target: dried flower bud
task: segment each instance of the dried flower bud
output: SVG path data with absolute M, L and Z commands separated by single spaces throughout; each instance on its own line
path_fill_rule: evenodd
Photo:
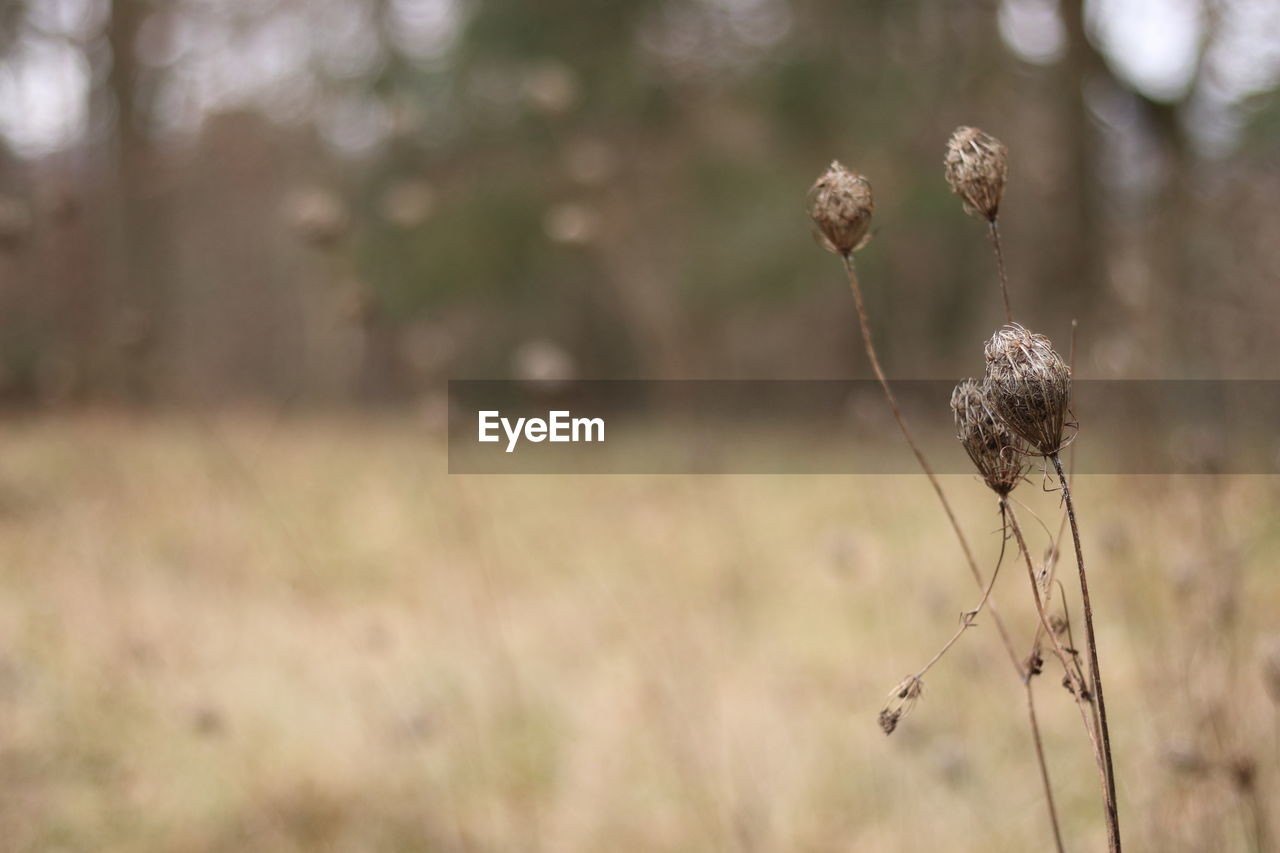
M 995 414 L 986 396 L 982 384 L 972 379 L 966 379 L 956 386 L 952 395 L 951 404 L 958 432 L 957 436 L 986 484 L 999 495 L 1006 496 L 1023 477 L 1025 465 L 1024 460 L 1027 450 L 1023 441 L 1011 433 Z
M 1043 672 L 1043 667 L 1044 661 L 1041 649 L 1038 640 L 1032 651 L 1024 662 L 1024 669 L 1028 677 L 1039 675 Z
M 827 249 L 842 255 L 847 255 L 865 245 L 874 207 L 871 185 L 865 177 L 847 169 L 837 161 L 833 161 L 830 167 L 815 183 L 810 192 L 810 215 L 822 234 Z
M 986 363 L 985 392 L 992 409 L 1011 431 L 1024 440 L 1038 453 L 1047 456 L 1057 453 L 1062 448 L 1070 397 L 1071 371 L 1045 336 L 1032 333 L 1016 323 L 1007 325 L 995 333 L 985 347 Z
M 997 139 L 973 127 L 961 126 L 950 136 L 944 161 L 947 182 L 955 193 L 962 197 L 966 212 L 993 222 L 997 216 L 1007 177 L 1007 147 Z
M 886 705 L 879 714 L 879 724 L 886 735 L 892 734 L 900 720 L 909 714 L 923 691 L 923 681 L 915 675 L 911 675 L 898 684 L 889 695 Z

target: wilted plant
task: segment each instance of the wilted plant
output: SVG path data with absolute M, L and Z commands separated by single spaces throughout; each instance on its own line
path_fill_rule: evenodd
M 1027 567 L 1039 624 L 1031 653 L 1020 663 L 1001 619 L 991 603 L 994 620 L 1026 691 L 1028 711 L 1058 851 L 1063 849 L 1029 680 L 1044 668 L 1039 650 L 1042 631 L 1064 669 L 1064 684 L 1074 697 L 1092 745 L 1102 785 L 1110 851 L 1119 853 L 1121 845 L 1109 733 L 1087 580 L 1074 504 L 1059 453 L 1074 435 L 1070 415 L 1071 370 L 1044 336 L 1033 334 L 1013 321 L 997 219 L 1007 178 L 1007 148 L 998 140 L 972 127 L 959 127 L 949 140 L 945 161 L 947 182 L 963 200 L 966 211 L 986 221 L 997 262 L 1007 324 L 986 344 L 986 375 L 981 383 L 967 379 L 955 388 L 951 402 L 959 438 L 986 485 L 996 494 L 1007 532 L 1011 532 Z M 978 607 L 962 614 L 960 628 L 929 663 L 895 687 L 879 717 L 884 732 L 892 733 L 923 692 L 923 676 L 961 636 L 988 601 L 1001 563 L 997 564 L 990 583 L 984 583 L 966 539 L 931 467 L 915 443 L 877 358 L 866 309 L 852 255 L 867 243 L 874 204 L 868 179 L 834 162 L 812 187 L 810 213 L 828 249 L 841 255 L 852 291 L 867 357 L 902 433 L 943 506 L 983 595 Z M 1069 634 L 1069 617 L 1050 617 L 1046 605 L 1057 548 L 1050 551 L 1042 589 L 1009 496 L 1025 474 L 1027 456 L 1040 455 L 1053 462 L 1061 488 L 1075 548 L 1085 618 L 1090 678 L 1088 683 L 1073 648 L 1063 646 L 1062 635 Z
M 923 681 L 919 675 L 912 675 L 900 682 L 890 693 L 886 705 L 879 714 L 879 723 L 883 731 L 887 734 L 892 734 L 898 724 L 914 707 L 917 700 L 923 693 Z
M 849 170 L 837 161 L 833 161 L 826 172 L 816 181 L 811 191 L 811 215 L 818 228 L 828 250 L 845 256 L 862 247 L 869 238 L 869 229 L 874 207 L 874 201 L 870 183 L 865 177 Z
M 1111 850 L 1119 851 L 1120 845 L 1114 774 L 1106 709 L 1085 566 L 1072 496 L 1060 458 L 1069 416 L 1071 371 L 1045 336 L 1031 333 L 1015 323 L 996 331 L 985 347 L 987 370 L 985 386 L 995 412 L 1010 430 L 1027 442 L 1033 451 L 1052 461 L 1062 490 L 1076 553 L 1084 616 L 1091 677 L 1091 688 L 1097 711 L 1099 741 L 1104 765 L 1106 810 Z
M 890 693 L 890 702 L 880 714 L 880 723 L 886 734 L 891 733 L 918 698 L 923 686 L 921 677 L 956 641 L 967 628 L 972 626 L 974 617 L 983 606 L 988 606 L 1011 663 L 1026 691 L 1029 720 L 1058 851 L 1063 849 L 1027 671 L 1020 661 L 1007 629 L 990 595 L 999 563 L 989 584 L 984 581 L 965 536 L 934 472 L 915 441 L 881 367 L 875 348 L 868 315 L 852 255 L 868 243 L 874 202 L 870 181 L 834 160 L 830 167 L 815 183 L 810 192 L 810 213 L 827 249 L 841 256 L 854 300 L 866 355 L 893 415 L 905 440 L 932 487 L 956 536 L 973 579 L 983 591 L 982 601 L 977 608 L 962 615 L 961 627 L 929 664 Z M 906 696 L 901 696 L 903 685 L 909 685 Z
M 972 379 L 966 379 L 956 386 L 950 401 L 958 432 L 957 436 L 988 487 L 1002 497 L 1008 495 L 1023 477 L 1026 467 L 1025 457 L 1026 453 L 1025 443 L 1011 432 L 993 411 L 982 384 Z
M 810 215 L 823 237 L 826 248 L 841 256 L 854 299 L 866 355 L 899 428 L 919 465 L 929 480 L 955 533 L 975 582 L 982 588 L 986 586 L 964 534 L 934 472 L 915 441 L 882 369 L 876 352 L 868 315 L 853 260 L 853 253 L 868 243 L 874 202 L 870 181 L 834 160 L 830 167 L 815 183 L 810 192 Z M 993 606 L 993 617 L 1013 665 L 1020 669 L 1016 652 L 1003 622 Z
M 987 343 L 985 349 L 987 368 L 985 381 L 992 404 L 1001 420 L 1040 455 L 1055 456 L 1062 447 L 1067 424 L 1070 395 L 1071 370 L 1053 348 L 1048 338 L 1028 331 L 1014 322 L 997 331 Z
M 997 264 L 1007 323 L 1013 321 L 998 223 L 998 216 L 1007 178 L 1007 147 L 996 138 L 974 127 L 962 126 L 954 131 L 948 142 L 944 163 L 947 182 L 955 193 L 961 196 L 966 212 L 986 221 Z

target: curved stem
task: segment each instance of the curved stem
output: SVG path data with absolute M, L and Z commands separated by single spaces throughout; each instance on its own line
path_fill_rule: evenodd
M 1073 501 L 1067 479 L 1058 454 L 1054 453 L 1051 457 L 1062 487 L 1077 560 L 1086 632 L 1086 643 L 1088 648 L 1093 691 L 1095 696 L 1107 779 L 1107 806 L 1109 849 L 1114 853 L 1119 853 L 1121 846 L 1114 772 L 1111 752 L 1108 723 L 1098 658 L 1091 603 L 1088 589 L 1087 578 Z
M 897 423 L 908 445 L 935 492 L 961 547 L 972 576 L 981 589 L 984 583 L 965 536 L 935 474 L 915 442 L 902 414 L 878 360 L 868 317 L 851 253 L 844 253 L 842 257 L 857 311 L 865 352 Z M 990 601 L 989 608 L 1007 654 L 1025 689 L 1031 730 L 1041 776 L 1046 792 L 1046 801 L 1059 853 L 1063 850 L 1055 804 L 1034 706 L 1034 699 L 1027 671 L 1019 659 L 1007 629 L 994 601 Z M 997 251 L 1003 284 L 1003 259 L 999 249 L 997 236 Z M 1006 287 L 1005 292 L 1006 312 L 1009 316 L 1007 291 Z M 988 599 L 990 590 L 989 586 L 984 601 Z
M 1034 701 L 1033 689 L 1031 680 L 1029 676 L 1023 680 L 1026 695 L 1028 715 L 1032 731 L 1033 741 L 1037 756 L 1057 853 L 1066 853 L 1059 824 L 1052 786 L 1048 772 L 1047 763 L 1043 748 Z
M 971 574 L 980 588 L 985 585 L 969 545 L 935 474 L 917 445 L 907 425 L 877 357 L 868 316 L 851 254 L 842 255 L 854 299 L 860 325 L 864 348 L 873 371 L 880 385 L 895 419 L 909 447 L 936 494 L 953 529 L 963 552 Z M 990 608 L 1007 653 L 1015 669 L 1022 675 L 1022 668 L 1007 629 L 993 601 Z
M 1070 654 L 1063 648 L 1059 639 L 1048 623 L 1048 618 L 1035 576 L 1033 564 L 1014 510 L 1007 497 L 1002 499 L 1001 506 L 1021 552 L 1024 557 L 1038 617 L 1046 635 L 1049 639 L 1054 653 L 1064 668 L 1069 688 L 1079 709 L 1084 727 L 1092 745 L 1100 779 L 1105 806 L 1108 794 L 1108 779 L 1100 741 L 1091 722 L 1092 716 L 1086 706 L 1089 702 L 1085 697 L 1085 686 Z
M 960 627 L 930 661 L 915 674 L 915 679 L 922 679 L 929 669 L 936 664 L 959 639 L 966 630 L 974 625 L 974 620 L 988 602 L 1003 562 L 1004 550 L 1002 545 L 1000 557 L 997 562 L 990 579 L 977 606 L 973 609 L 962 613 Z

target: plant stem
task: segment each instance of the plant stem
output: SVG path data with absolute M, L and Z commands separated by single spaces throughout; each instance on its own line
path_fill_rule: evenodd
M 865 352 L 894 417 L 912 453 L 931 484 L 957 537 L 971 574 L 981 589 L 985 583 L 961 528 L 934 472 L 917 445 L 906 423 L 896 399 L 888 383 L 877 356 L 868 316 L 851 254 L 842 255 L 854 299 L 860 325 Z M 1011 661 L 1021 675 L 1022 669 L 1011 639 L 993 601 L 990 606 L 993 618 Z
M 1008 284 L 1000 238 L 999 228 L 997 219 L 993 218 L 988 220 L 989 234 L 997 264 L 1006 319 L 1006 323 L 1012 323 L 1013 319 L 1008 290 Z
M 844 253 L 842 257 L 856 307 L 866 354 L 903 436 L 938 498 L 961 547 L 972 576 L 981 589 L 984 585 L 982 576 L 961 528 L 935 474 L 915 442 L 879 363 L 867 313 L 851 253 Z M 1059 852 L 1063 849 L 1058 827 L 1058 820 L 1040 733 L 1036 717 L 1028 672 L 1019 660 L 1011 639 L 994 601 L 990 601 L 989 608 L 1009 658 L 1026 691 L 1030 724 L 1041 776 L 1046 790 L 1046 801 Z M 997 248 L 1001 268 L 1003 272 L 1003 261 Z M 1006 310 L 1008 302 L 1006 291 Z
M 1092 716 L 1087 706 L 1089 702 L 1085 697 L 1085 686 L 1082 678 L 1074 664 L 1074 659 L 1062 646 L 1060 641 L 1048 622 L 1048 617 L 1035 577 L 1034 567 L 1015 513 L 1007 497 L 1001 500 L 1002 511 L 1024 557 L 1038 617 L 1055 655 L 1063 666 L 1067 681 L 1066 685 L 1072 694 L 1080 712 L 1083 725 L 1092 745 L 1097 766 L 1105 806 L 1108 795 L 1108 778 L 1100 740 L 1091 722 Z
M 1033 741 L 1037 756 L 1057 853 L 1066 853 L 1057 814 L 1052 785 L 1050 779 L 1036 712 L 1031 678 L 1028 672 L 1023 682 L 1026 695 L 1028 715 L 1032 731 Z
M 922 679 L 929 669 L 936 664 L 959 639 L 966 630 L 974 625 L 974 620 L 988 602 L 990 598 L 991 592 L 998 577 L 1003 560 L 1003 549 L 1002 547 L 1001 558 L 997 563 L 990 579 L 977 606 L 973 609 L 962 613 L 960 626 L 938 653 L 915 674 L 915 679 Z
M 1054 453 L 1051 457 L 1062 487 L 1076 554 L 1086 631 L 1086 643 L 1088 648 L 1094 693 L 1100 725 L 1101 742 L 1106 769 L 1107 785 L 1107 812 L 1110 853 L 1120 853 L 1121 844 L 1114 772 L 1101 674 L 1099 666 L 1091 603 L 1088 588 L 1087 577 L 1073 501 L 1067 479 L 1058 454 Z

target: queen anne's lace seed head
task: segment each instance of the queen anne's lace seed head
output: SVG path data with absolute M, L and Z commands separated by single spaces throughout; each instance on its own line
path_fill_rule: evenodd
M 951 404 L 960 441 L 987 485 L 1001 497 L 1011 492 L 1024 475 L 1027 449 L 1025 443 L 1010 431 L 995 413 L 985 393 L 983 384 L 973 379 L 965 379 L 954 388 Z
M 879 724 L 886 735 L 892 734 L 901 720 L 910 713 L 923 692 L 923 680 L 917 675 L 912 675 L 900 682 L 889 695 L 885 706 L 879 714 Z
M 1016 323 L 1007 325 L 995 333 L 985 346 L 987 368 L 984 383 L 985 395 L 995 413 L 1013 433 L 1027 442 L 1035 452 L 1047 456 L 1057 453 L 1062 448 L 1070 397 L 1071 370 L 1053 348 L 1047 336 L 1032 333 Z
M 963 126 L 957 128 L 949 140 L 945 157 L 946 178 L 953 191 L 963 199 L 966 212 L 993 222 L 997 217 L 1007 177 L 1007 147 L 997 139 L 976 128 Z
M 867 240 L 874 204 L 871 185 L 865 177 L 846 168 L 834 160 L 830 167 L 815 183 L 810 192 L 810 215 L 817 226 L 828 249 L 842 255 L 847 255 L 864 245 Z

